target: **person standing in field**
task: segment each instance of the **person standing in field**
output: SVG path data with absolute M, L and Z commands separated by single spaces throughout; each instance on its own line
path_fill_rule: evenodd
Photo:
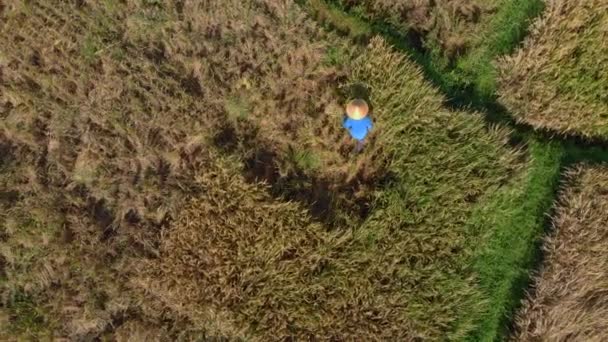
M 349 131 L 351 137 L 357 141 L 355 152 L 357 153 L 361 151 L 364 145 L 366 137 L 374 125 L 369 115 L 369 107 L 365 100 L 360 99 L 356 99 L 349 102 L 346 107 L 346 114 L 343 121 L 343 127 Z

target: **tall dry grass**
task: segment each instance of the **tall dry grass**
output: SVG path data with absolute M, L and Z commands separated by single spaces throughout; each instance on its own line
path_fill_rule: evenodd
M 516 331 L 512 339 L 521 341 L 605 341 L 608 337 L 608 259 L 606 249 L 608 238 L 608 175 L 606 167 L 596 166 L 592 167 L 579 167 L 569 173 L 569 186 L 561 194 L 560 202 L 554 221 L 554 231 L 544 242 L 545 258 L 542 269 L 536 278 L 533 290 L 525 301 L 523 309 L 517 314 Z
M 169 339 L 205 334 L 202 330 L 187 330 L 191 323 L 166 310 L 142 309 L 140 302 L 147 301 L 146 309 L 155 305 L 128 291 L 129 259 L 157 254 L 161 233 L 187 200 L 205 190 L 196 183 L 196 175 L 211 168 L 224 157 L 204 157 L 211 150 L 224 148 L 217 134 L 229 125 L 237 134 L 229 141 L 244 160 L 264 143 L 280 152 L 304 123 L 314 121 L 319 110 L 338 97 L 334 93 L 336 70 L 322 61 L 326 47 L 323 33 L 289 1 L 176 2 L 172 1 L 41 2 L 17 1 L 2 4 L 0 36 L 2 42 L 0 92 L 1 113 L 0 128 L 1 168 L 0 172 L 2 308 L 12 322 L 5 333 L 15 336 L 49 337 L 92 338 L 118 328 L 124 321 L 135 326 L 156 326 L 159 335 Z M 235 162 L 223 170 L 238 178 L 244 166 Z M 295 129 L 283 128 L 292 123 Z M 234 117 L 242 111 L 245 117 Z
M 276 202 L 266 191 L 244 181 L 240 174 L 227 172 L 233 165 L 228 164 L 210 168 L 196 177 L 196 181 L 204 190 L 201 195 L 189 202 L 161 239 L 158 257 L 136 263 L 137 276 L 130 280 L 131 287 L 145 292 L 147 297 L 161 303 L 176 315 L 187 317 L 194 326 L 207 331 L 210 335 L 251 340 L 283 340 L 291 336 L 306 337 L 345 338 L 349 330 L 361 332 L 367 329 L 363 326 L 357 327 L 358 320 L 346 314 L 339 319 L 324 317 L 324 310 L 334 310 L 330 303 L 339 302 L 342 298 L 332 292 L 321 278 L 337 253 L 335 249 L 345 242 L 337 233 L 327 232 L 321 225 L 312 223 L 306 210 L 295 203 Z
M 499 62 L 500 72 L 500 100 L 515 116 L 518 120 L 538 128 L 552 130 L 564 134 L 573 134 L 588 137 L 605 138 L 608 134 L 608 48 L 605 43 L 608 38 L 608 4 L 603 0 L 589 1 L 573 1 L 549 0 L 543 17 L 536 22 L 530 36 L 519 51 Z

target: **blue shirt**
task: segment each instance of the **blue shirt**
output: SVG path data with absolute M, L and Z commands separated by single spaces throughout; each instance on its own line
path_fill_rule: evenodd
M 346 117 L 343 122 L 343 127 L 347 129 L 352 137 L 357 140 L 362 141 L 366 137 L 368 133 L 371 129 L 373 125 L 371 118 L 367 116 L 362 119 L 357 120 Z

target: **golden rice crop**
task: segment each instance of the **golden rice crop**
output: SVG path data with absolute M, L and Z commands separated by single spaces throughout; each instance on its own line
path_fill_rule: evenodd
M 554 220 L 554 232 L 543 242 L 546 256 L 541 269 L 534 281 L 534 286 L 517 317 L 516 332 L 513 339 L 521 341 L 605 341 L 608 337 L 608 298 L 605 293 L 608 288 L 608 253 L 605 248 L 608 241 L 608 169 L 604 166 L 581 166 L 569 173 L 569 184 L 562 194 Z
M 467 261 L 472 251 L 467 223 L 478 203 L 510 179 L 520 166 L 519 153 L 507 146 L 508 131 L 488 128 L 478 113 L 454 112 L 443 107 L 444 98 L 424 80 L 420 69 L 377 37 L 367 48 L 351 51 L 343 42 L 322 32 L 292 1 L 249 0 L 245 1 L 107 1 L 16 1 L 1 7 L 0 42 L 7 43 L 0 56 L 0 163 L 0 318 L 9 323 L 0 327 L 0 338 L 136 339 L 189 340 L 222 336 L 255 340 L 303 339 L 376 340 L 460 339 L 470 331 L 474 322 L 461 319 L 461 312 L 482 309 L 483 299 Z M 368 89 L 377 128 L 364 152 L 355 158 L 343 152 L 340 104 L 360 86 Z M 338 224 L 326 224 L 315 211 L 329 209 Z
M 465 222 L 475 206 L 475 199 L 507 179 L 516 166 L 514 153 L 505 146 L 506 132 L 502 130 L 488 132 L 478 114 L 450 112 L 444 109 L 437 91 L 424 83 L 420 70 L 376 37 L 363 55 L 352 62 L 352 78 L 366 84 L 372 89 L 372 103 L 378 105 L 375 116 L 379 130 L 375 143 L 368 151 L 372 158 L 389 160 L 387 170 L 394 174 L 394 187 L 378 189 L 378 199 L 370 218 L 359 227 L 332 230 L 311 221 L 305 211 L 294 204 L 275 202 L 265 193 L 242 182 L 238 177 L 214 171 L 196 178 L 205 191 L 188 203 L 164 233 L 160 243 L 159 256 L 142 260 L 136 264 L 136 277 L 130 281 L 133 288 L 161 302 L 164 309 L 188 318 L 194 326 L 206 329 L 214 336 L 240 337 L 246 340 L 322 339 L 333 340 L 405 340 L 449 338 L 457 340 L 470 331 L 473 322 L 458 320 L 463 310 L 481 310 L 483 299 L 475 286 L 474 275 L 461 264 L 472 252 L 466 241 L 468 234 Z M 417 89 L 416 96 L 411 95 L 410 89 Z
M 195 174 L 214 166 L 216 158 L 201 157 L 210 150 L 224 147 L 216 135 L 231 124 L 237 132 L 232 142 L 245 160 L 263 136 L 268 146 L 280 152 L 298 127 L 311 127 L 318 110 L 336 99 L 334 79 L 338 72 L 322 60 L 326 46 L 323 33 L 290 2 L 277 3 L 269 1 L 231 2 L 116 1 L 44 2 L 15 1 L 1 6 L 0 37 L 3 47 L 0 58 L 0 147 L 1 151 L 0 196 L 1 256 L 3 309 L 10 308 L 10 334 L 35 334 L 34 327 L 72 338 L 97 336 L 133 312 L 148 325 L 163 319 L 169 323 L 155 324 L 168 336 L 178 336 L 185 324 L 176 316 L 165 317 L 163 312 L 142 312 L 136 300 L 125 289 L 128 277 L 127 258 L 156 253 L 161 230 L 175 215 L 185 199 L 203 190 L 194 182 Z M 240 164 L 233 164 L 229 172 L 241 174 Z M 245 118 L 235 118 L 241 108 Z M 293 124 L 296 129 L 283 129 L 286 124 Z
M 608 47 L 605 43 L 608 39 L 608 4 L 603 0 L 585 1 L 549 0 L 544 16 L 535 23 L 531 34 L 520 50 L 500 62 L 500 100 L 513 114 L 518 120 L 538 128 L 551 130 L 566 134 L 574 134 L 587 137 L 602 138 L 608 136 Z

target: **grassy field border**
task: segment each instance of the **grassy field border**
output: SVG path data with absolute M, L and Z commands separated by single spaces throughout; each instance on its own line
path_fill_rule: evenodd
M 478 207 L 470 222 L 471 229 L 478 230 L 488 229 L 482 239 L 483 243 L 472 261 L 472 268 L 478 276 L 479 287 L 491 301 L 484 312 L 466 312 L 465 316 L 478 316 L 472 318 L 478 322 L 469 339 L 473 341 L 493 341 L 502 340 L 508 335 L 512 317 L 519 306 L 531 281 L 529 270 L 536 268 L 541 263 L 540 244 L 543 236 L 549 228 L 549 217 L 559 186 L 559 182 L 566 154 L 562 146 L 558 143 L 545 144 L 532 138 L 527 147 L 532 159 L 526 172 L 498 191 L 482 206 Z M 472 235 L 484 235 L 480 232 Z
M 327 14 L 328 24 L 333 28 L 338 28 L 339 33 L 347 33 L 360 41 L 365 35 L 380 34 L 393 45 L 403 51 L 408 53 L 410 57 L 422 66 L 428 78 L 446 94 L 451 100 L 460 105 L 485 103 L 492 102 L 496 99 L 496 69 L 493 62 L 497 56 L 512 52 L 528 33 L 528 28 L 532 21 L 541 14 L 545 6 L 544 0 L 512 0 L 506 5 L 500 7 L 490 22 L 487 31 L 480 36 L 484 43 L 477 45 L 466 54 L 458 58 L 453 68 L 446 68 L 441 61 L 436 61 L 430 51 L 421 51 L 414 48 L 409 39 L 400 28 L 396 27 L 385 20 L 369 20 L 354 12 L 349 12 L 335 0 L 299 0 L 299 4 L 304 4 L 315 13 Z
M 541 14 L 545 7 L 544 0 L 512 0 L 501 7 L 492 19 L 487 30 L 481 37 L 485 43 L 478 46 L 469 53 L 458 60 L 456 69 L 451 72 L 452 77 L 472 87 L 476 96 L 493 102 L 497 96 L 497 74 L 494 62 L 497 56 L 511 53 L 523 40 L 528 33 L 528 29 L 533 20 Z

